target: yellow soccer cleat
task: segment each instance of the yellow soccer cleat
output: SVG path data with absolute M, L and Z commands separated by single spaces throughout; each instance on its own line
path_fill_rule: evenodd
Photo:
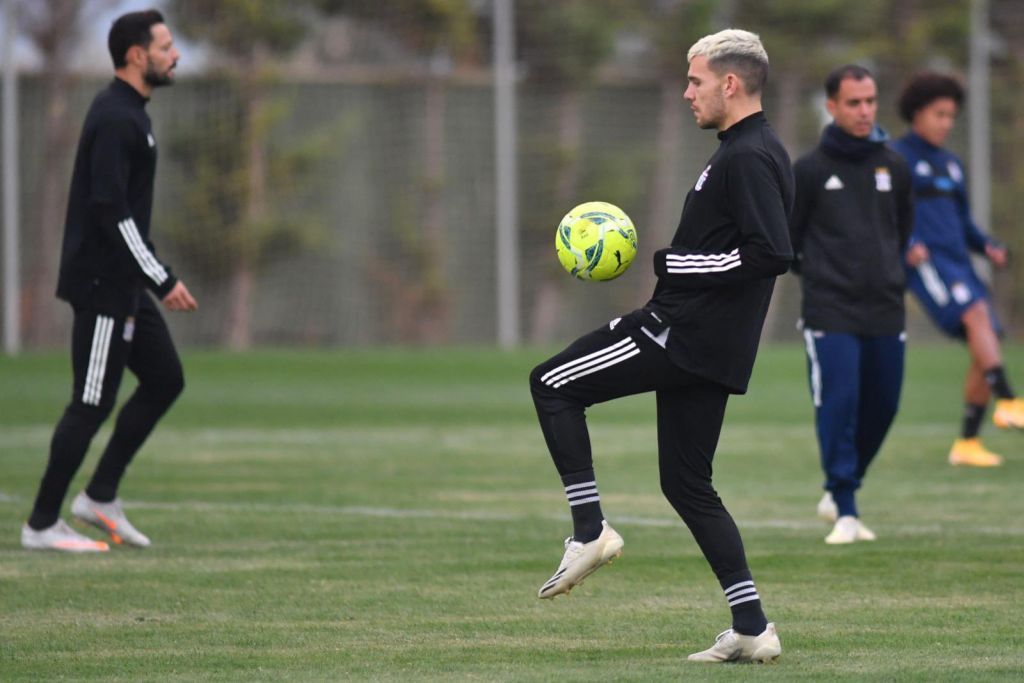
M 996 401 L 992 419 L 994 424 L 1000 428 L 1024 428 L 1024 399 L 1016 398 L 1011 399 L 1002 399 Z
M 1000 466 L 1004 460 L 1001 456 L 991 452 L 984 447 L 977 437 L 965 439 L 956 439 L 949 453 L 949 464 L 956 466 L 991 467 Z

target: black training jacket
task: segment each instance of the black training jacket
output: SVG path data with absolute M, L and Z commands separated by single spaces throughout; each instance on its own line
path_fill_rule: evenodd
M 722 385 L 734 394 L 746 391 L 776 276 L 786 272 L 792 256 L 788 233 L 788 215 L 792 206 L 794 189 L 789 157 L 762 113 L 757 112 L 718 134 L 721 144 L 686 197 L 680 222 L 670 247 L 656 252 L 653 262 L 658 281 L 648 307 L 670 330 L 665 347 L 673 363 L 692 373 Z M 651 323 L 644 326 L 657 334 Z
M 97 94 L 86 116 L 75 159 L 66 219 L 57 292 L 57 296 L 77 306 L 85 306 L 101 312 L 120 315 L 133 313 L 140 294 L 146 286 L 162 299 L 177 282 L 169 267 L 157 258 L 149 235 L 157 152 L 149 118 L 145 111 L 146 99 L 125 81 L 115 78 L 109 86 Z
M 793 269 L 801 275 L 803 297 L 802 314 L 804 327 L 811 330 L 862 335 L 889 335 L 902 333 L 905 323 L 904 292 L 905 287 L 904 250 L 913 225 L 913 211 L 909 170 L 903 158 L 880 142 L 863 148 L 869 150 L 852 156 L 825 143 L 830 137 L 852 143 L 853 139 L 834 128 L 823 137 L 823 143 L 795 163 L 796 199 L 791 221 L 791 237 L 797 258 Z

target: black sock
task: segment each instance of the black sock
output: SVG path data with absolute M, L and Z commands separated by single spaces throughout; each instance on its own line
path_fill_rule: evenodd
M 1003 366 L 996 366 L 984 372 L 985 379 L 995 395 L 1000 399 L 1014 399 L 1015 395 L 1009 385 Z
M 739 634 L 756 636 L 761 634 L 767 626 L 768 621 L 763 611 L 762 604 L 749 571 L 743 571 L 734 573 L 720 582 L 732 612 L 733 623 L 731 628 Z
M 981 424 L 987 409 L 987 405 L 981 404 L 966 403 L 963 417 L 961 437 L 965 439 L 975 438 L 979 433 Z
M 594 473 L 592 469 L 565 475 L 561 477 L 569 504 L 574 526 L 573 540 L 583 543 L 587 543 L 596 539 L 601 534 L 603 517 Z

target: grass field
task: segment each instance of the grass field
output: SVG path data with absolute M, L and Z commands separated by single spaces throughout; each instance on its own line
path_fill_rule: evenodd
M 775 667 L 689 665 L 684 655 L 707 646 L 730 621 L 721 591 L 691 538 L 660 495 L 656 471 L 653 398 L 639 397 L 593 408 L 590 419 L 604 510 L 626 539 L 625 555 L 564 599 L 538 602 L 535 591 L 559 563 L 562 538 L 571 531 L 563 495 L 533 416 L 525 377 L 542 352 L 506 354 L 482 350 L 347 352 L 186 353 L 187 391 L 133 465 L 122 491 L 131 519 L 155 541 L 148 551 L 115 548 L 106 556 L 80 557 L 22 551 L 17 538 L 43 468 L 50 432 L 69 390 L 64 354 L 0 360 L 0 680 L 77 679 L 128 680 L 779 680 L 1019 680 L 1023 679 L 1024 435 L 986 431 L 990 447 L 1008 457 L 1005 466 L 995 471 L 953 469 L 944 460 L 959 419 L 959 388 L 966 357 L 957 345 L 911 348 L 902 411 L 860 497 L 862 517 L 880 535 L 877 543 L 829 548 L 821 542 L 828 528 L 813 517 L 820 481 L 800 348 L 781 346 L 763 348 L 749 395 L 732 400 L 716 462 L 716 484 L 739 524 L 768 615 L 777 622 L 785 653 Z M 78 491 L 96 461 L 104 430 L 71 490 Z M 1013 350 L 1008 363 L 1024 388 L 1024 352 Z

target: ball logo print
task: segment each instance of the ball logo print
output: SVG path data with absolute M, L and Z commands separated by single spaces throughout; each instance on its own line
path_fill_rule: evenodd
M 558 258 L 565 270 L 578 279 L 606 281 L 616 278 L 627 269 L 637 254 L 637 240 L 636 231 L 629 217 L 618 207 L 609 203 L 596 201 L 581 204 L 572 209 L 561 221 L 556 232 L 555 245 Z

